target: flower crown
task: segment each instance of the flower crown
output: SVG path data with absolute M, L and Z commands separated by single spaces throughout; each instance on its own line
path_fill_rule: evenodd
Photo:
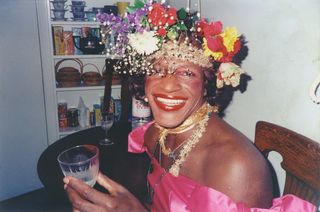
M 240 82 L 240 75 L 244 73 L 239 66 L 233 63 L 234 56 L 238 53 L 242 46 L 241 38 L 235 27 L 228 27 L 224 29 L 221 22 L 208 22 L 207 20 L 199 18 L 199 13 L 189 13 L 183 8 L 178 10 L 165 3 L 156 3 L 146 0 L 135 0 L 134 5 L 127 8 L 127 12 L 124 17 L 116 16 L 112 14 L 98 14 L 97 19 L 103 24 L 105 33 L 116 33 L 117 37 L 115 45 L 108 49 L 107 54 L 111 52 L 123 58 L 114 66 L 116 71 L 122 74 L 139 75 L 150 74 L 154 73 L 151 61 L 160 57 L 177 58 L 183 60 L 192 62 L 206 68 L 213 67 L 214 63 L 218 64 L 218 70 L 214 70 L 217 77 L 216 88 L 221 88 L 225 85 L 238 86 Z M 198 49 L 193 43 L 200 44 Z M 182 34 L 185 40 L 181 42 Z

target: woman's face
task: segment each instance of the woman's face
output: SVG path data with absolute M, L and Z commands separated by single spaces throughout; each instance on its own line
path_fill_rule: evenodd
M 168 128 L 173 128 L 178 126 L 185 120 L 204 103 L 204 76 L 203 72 L 199 66 L 189 62 L 178 60 L 159 60 L 154 63 L 154 68 L 156 73 L 150 76 L 147 76 L 145 86 L 145 93 L 152 111 L 155 121 L 161 126 Z

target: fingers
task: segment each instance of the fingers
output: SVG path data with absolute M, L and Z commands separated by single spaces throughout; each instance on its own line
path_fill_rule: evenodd
M 93 211 L 92 207 L 90 207 L 91 203 L 81 197 L 72 187 L 68 186 L 67 185 L 66 190 L 69 199 L 72 204 L 73 210 L 71 211 L 76 212 L 82 212 L 89 211 L 89 210 Z
M 86 184 L 82 181 L 76 178 L 68 176 L 64 178 L 64 181 L 66 185 L 66 190 L 68 194 L 69 198 L 73 205 L 76 205 L 77 210 L 78 209 L 82 209 L 79 211 L 86 211 L 83 209 L 90 209 L 91 211 L 95 211 L 97 210 L 93 210 L 91 206 L 92 206 L 94 202 L 96 205 L 105 205 L 107 206 L 110 201 L 111 197 L 108 195 L 100 192 L 92 188 Z
M 122 189 L 122 186 L 121 186 L 117 183 L 101 173 L 100 171 L 97 178 L 97 182 L 102 186 L 108 190 L 111 195 L 115 195 L 116 193 Z

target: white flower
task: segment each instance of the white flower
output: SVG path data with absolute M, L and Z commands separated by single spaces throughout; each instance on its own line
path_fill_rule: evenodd
M 216 84 L 217 88 L 222 88 L 224 84 L 227 85 L 231 85 L 234 87 L 238 86 L 240 82 L 240 78 L 241 74 L 245 73 L 239 66 L 235 64 L 230 62 L 231 63 L 222 63 L 219 67 L 217 74 L 217 80 Z
M 157 43 L 158 45 L 159 40 L 156 36 L 154 31 L 148 31 L 150 32 L 145 31 L 141 33 L 133 33 L 128 35 L 129 41 L 129 45 L 140 54 L 144 54 L 149 55 L 159 49 Z

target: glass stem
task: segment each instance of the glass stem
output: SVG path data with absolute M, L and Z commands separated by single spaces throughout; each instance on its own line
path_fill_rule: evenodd
M 105 138 L 106 138 L 110 137 L 108 135 L 108 131 L 110 130 L 106 129 L 105 132 Z

